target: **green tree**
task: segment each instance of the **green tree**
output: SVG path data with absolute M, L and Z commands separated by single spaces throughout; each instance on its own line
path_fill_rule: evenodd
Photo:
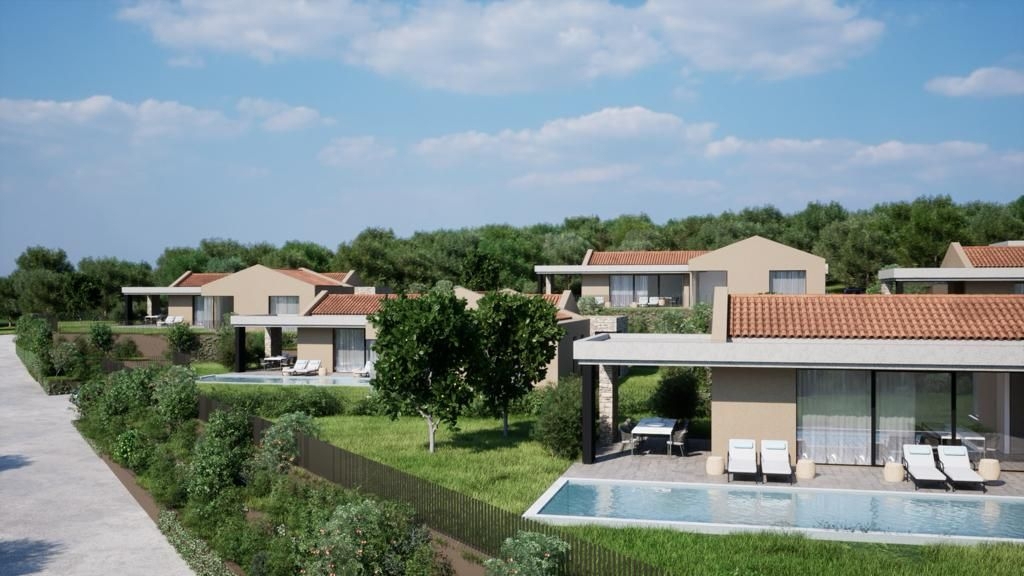
M 153 274 L 155 284 L 165 286 L 169 285 L 187 271 L 198 272 L 204 272 L 209 258 L 201 249 L 188 247 L 172 247 L 167 249 L 158 257 L 156 269 Z
M 388 415 L 395 419 L 401 414 L 417 414 L 425 419 L 428 430 L 430 452 L 434 453 L 436 428 L 442 421 L 455 429 L 461 411 L 473 400 L 474 392 L 466 380 L 466 373 L 476 337 L 474 323 L 464 300 L 459 299 L 449 290 L 435 289 L 418 298 L 401 297 L 384 301 L 379 310 L 367 318 L 377 329 L 377 340 L 375 346 L 378 356 L 374 386 Z
M 13 281 L 8 277 L 0 277 L 0 322 L 6 322 L 8 326 L 14 323 L 21 313 L 18 303 L 18 298 Z
M 293 240 L 285 243 L 281 248 L 264 259 L 262 263 L 267 266 L 274 268 L 284 268 L 288 269 L 305 268 L 322 272 L 329 271 L 334 255 L 328 248 L 315 243 Z
M 194 353 L 199 349 L 200 343 L 199 337 L 188 324 L 180 323 L 171 325 L 167 330 L 166 337 L 171 350 L 181 354 L 190 355 Z
M 78 271 L 96 291 L 90 304 L 91 312 L 90 316 L 94 318 L 113 319 L 120 315 L 123 310 L 123 296 L 120 289 L 125 286 L 147 286 L 153 284 L 153 270 L 147 262 L 131 262 L 114 258 L 86 258 L 78 261 Z M 143 301 L 139 300 L 135 305 L 141 305 Z
M 470 375 L 475 390 L 479 391 L 502 418 L 504 436 L 508 436 L 508 411 L 510 404 L 532 391 L 534 383 L 543 380 L 548 363 L 555 357 L 557 343 L 565 331 L 557 324 L 556 309 L 542 298 L 510 293 L 497 292 L 488 294 L 481 299 L 475 312 L 478 333 L 476 342 L 478 350 Z
M 51 249 L 40 246 L 34 246 L 26 249 L 16 260 L 17 267 L 21 270 L 46 270 L 61 274 L 72 272 L 74 269 L 68 259 L 65 251 L 61 249 Z

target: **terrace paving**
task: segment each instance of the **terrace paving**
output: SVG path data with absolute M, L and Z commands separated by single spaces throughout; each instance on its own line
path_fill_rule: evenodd
M 693 451 L 684 457 L 666 455 L 664 449 L 655 445 L 650 453 L 632 455 L 627 451 L 621 451 L 616 445 L 599 455 L 594 464 L 575 463 L 563 474 L 562 478 L 584 478 L 712 484 L 724 484 L 728 481 L 726 475 L 710 476 L 705 473 L 705 465 L 709 451 Z M 814 488 L 885 491 L 892 492 L 914 492 L 914 485 L 910 482 L 890 483 L 883 481 L 883 467 L 825 465 L 817 464 L 815 479 L 797 479 L 795 488 Z M 988 483 L 988 496 L 1024 497 L 1024 472 L 1004 472 L 998 481 Z M 732 481 L 739 485 L 754 485 L 753 476 L 739 476 Z M 789 486 L 788 482 L 779 477 L 770 477 L 768 486 Z M 980 495 L 981 491 L 970 487 L 958 488 L 956 494 Z M 919 492 L 939 494 L 944 493 L 942 488 L 930 488 L 923 484 Z
M 0 575 L 17 574 L 97 576 L 113 574 L 158 576 L 186 575 L 192 572 L 127 490 L 79 434 L 72 423 L 74 412 L 67 396 L 47 396 L 26 371 L 14 351 L 13 336 L 0 336 L 0 444 Z

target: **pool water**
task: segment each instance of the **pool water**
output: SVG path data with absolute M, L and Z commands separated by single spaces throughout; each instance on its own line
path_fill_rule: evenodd
M 765 528 L 869 534 L 875 533 L 977 539 L 1005 539 L 1024 543 L 1024 498 L 837 490 L 723 486 L 614 481 L 573 480 L 569 479 L 545 502 L 543 497 L 531 510 L 538 521 L 553 517 L 591 519 L 598 523 L 620 523 L 600 520 L 640 520 L 653 524 L 688 523 L 693 527 L 716 526 L 715 532 L 729 531 L 730 526 L 738 529 Z M 875 538 L 851 538 L 870 541 Z
M 201 377 L 197 380 L 205 383 L 248 384 L 291 385 L 342 386 L 370 387 L 370 380 L 346 375 L 314 376 L 286 376 L 278 374 L 261 374 L 245 375 L 234 373 L 230 374 L 209 375 Z

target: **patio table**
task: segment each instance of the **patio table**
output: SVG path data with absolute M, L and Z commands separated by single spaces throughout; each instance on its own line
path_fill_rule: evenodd
M 281 367 L 290 360 L 288 356 L 267 356 L 261 361 L 261 365 L 265 368 L 277 368 Z
M 631 432 L 635 436 L 666 436 L 667 453 L 671 455 L 671 445 L 667 441 L 674 431 L 676 424 L 676 420 L 667 418 L 652 417 L 643 419 L 638 422 Z

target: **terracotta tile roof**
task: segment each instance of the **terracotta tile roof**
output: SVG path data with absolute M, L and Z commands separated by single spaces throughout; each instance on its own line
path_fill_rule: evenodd
M 1024 296 L 1014 295 L 804 295 L 798 296 L 776 295 L 730 296 L 729 307 L 729 335 L 733 337 L 762 338 L 892 339 L 1024 340 Z
M 206 284 L 222 278 L 228 276 L 230 273 L 191 273 L 173 286 L 176 287 L 200 287 Z
M 339 282 L 343 282 L 345 278 L 350 273 L 346 272 L 324 272 L 320 275 L 330 278 Z
M 330 277 L 325 278 L 324 275 L 310 271 L 301 269 L 275 269 L 276 271 L 312 285 L 340 285 L 341 282 Z
M 575 318 L 573 314 L 563 310 L 558 310 L 556 313 L 556 320 L 560 322 L 567 320 L 571 320 Z
M 557 308 L 561 299 L 561 294 L 542 294 L 541 296 L 549 303 Z
M 607 252 L 593 252 L 587 265 L 634 265 L 638 266 L 649 265 L 687 265 L 690 259 L 707 253 L 709 251 L 697 250 L 689 250 L 685 251 L 629 251 Z
M 379 309 L 381 300 L 397 298 L 397 294 L 329 294 L 310 311 L 311 315 L 367 315 L 375 312 Z
M 963 250 L 974 267 L 1024 267 L 1024 246 L 963 246 Z

